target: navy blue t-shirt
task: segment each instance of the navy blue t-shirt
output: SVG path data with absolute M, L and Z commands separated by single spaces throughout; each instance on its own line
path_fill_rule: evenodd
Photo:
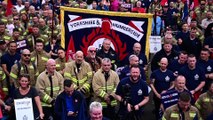
M 154 86 L 158 93 L 160 93 L 164 90 L 168 90 L 170 86 L 170 84 L 173 80 L 174 82 L 175 77 L 172 71 L 168 70 L 168 69 L 164 72 L 163 72 L 159 69 L 155 70 L 152 74 L 151 73 L 150 80 L 154 80 Z
M 129 92 L 130 90 L 130 99 L 129 103 L 134 106 L 135 105 L 136 105 L 141 102 L 141 101 L 145 99 L 143 98 L 149 96 L 148 91 L 148 87 L 146 83 L 141 79 L 136 83 L 131 82 L 130 78 L 128 78 L 130 77 L 126 78 L 119 82 L 119 83 L 116 90 L 116 94 L 122 97 L 123 98 L 124 98 L 126 94 L 124 90 L 123 91 L 124 87 L 123 86 L 127 84 L 129 84 L 130 87 L 131 85 Z M 125 113 L 127 111 L 126 107 L 122 104 L 120 104 L 120 108 L 122 108 L 119 110 L 122 110 L 121 113 Z M 142 108 L 140 108 L 140 111 L 142 111 Z
M 11 67 L 17 62 L 21 59 L 21 58 L 20 54 L 16 53 L 15 55 L 10 55 L 8 52 L 4 54 L 1 58 L 1 64 L 6 64 L 7 65 L 7 69 L 10 73 L 11 70 Z
M 168 69 L 172 71 L 173 72 L 178 72 L 180 69 L 181 68 L 186 65 L 187 65 L 187 63 L 183 64 L 181 64 L 177 61 L 179 60 L 174 60 L 168 65 Z
M 201 67 L 196 66 L 196 68 L 192 70 L 188 68 L 190 67 L 187 66 L 185 66 L 181 68 L 179 72 L 179 75 L 183 75 L 186 79 L 186 86 L 188 90 L 193 90 L 203 81 L 205 81 L 205 74 L 203 70 L 204 69 L 199 68 Z

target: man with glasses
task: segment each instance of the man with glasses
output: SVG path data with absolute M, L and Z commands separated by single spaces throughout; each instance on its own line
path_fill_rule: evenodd
M 28 49 L 24 49 L 21 54 L 21 60 L 12 66 L 12 68 L 10 74 L 10 79 L 12 83 L 14 83 L 15 86 L 18 87 L 18 81 L 19 75 L 24 74 L 29 74 L 30 76 L 30 84 L 31 86 L 35 86 L 36 80 L 39 74 L 38 73 L 37 66 L 36 68 L 35 64 L 30 61 L 31 57 L 30 51 Z
M 206 4 L 206 0 L 201 0 L 200 3 L 200 5 L 196 7 L 194 11 L 195 11 L 195 13 L 198 23 L 201 24 L 201 22 L 206 16 L 206 14 L 208 10 L 208 6 Z
M 96 47 L 92 45 L 88 47 L 87 52 L 87 56 L 85 57 L 85 61 L 89 63 L 92 69 L 93 73 L 97 72 L 97 71 L 101 66 L 101 57 L 100 59 L 97 55 L 96 57 Z
M 197 120 L 201 119 L 199 113 L 199 112 L 196 107 L 191 106 L 190 102 L 191 100 L 190 94 L 187 92 L 182 92 L 181 94 L 180 92 L 178 103 L 172 106 L 167 109 L 166 110 L 164 113 L 162 120 L 172 120 L 176 119 L 181 120 Z

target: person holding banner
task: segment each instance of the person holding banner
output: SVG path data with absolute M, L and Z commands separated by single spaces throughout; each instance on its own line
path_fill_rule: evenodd
M 19 99 L 32 98 L 33 109 L 34 119 L 43 119 L 44 117 L 43 109 L 42 108 L 40 98 L 36 89 L 35 88 L 30 86 L 30 78 L 29 74 L 21 74 L 19 77 L 19 83 L 20 87 L 16 89 L 15 90 L 13 93 L 13 97 L 12 97 L 15 101 L 15 99 Z M 16 119 L 12 117 L 16 116 L 15 115 L 15 112 L 12 116 L 9 117 L 12 119 Z

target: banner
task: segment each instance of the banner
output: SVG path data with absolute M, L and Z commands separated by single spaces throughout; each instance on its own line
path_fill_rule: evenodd
M 34 120 L 33 108 L 32 103 L 32 99 L 30 98 L 25 98 L 21 99 L 15 99 L 14 102 L 16 116 L 16 120 Z
M 155 53 L 161 50 L 162 48 L 161 40 L 161 36 L 150 36 L 150 41 L 149 39 L 150 45 L 150 53 Z
M 147 56 L 149 53 L 149 44 L 148 40 L 151 33 L 152 18 L 153 16 L 152 14 L 132 13 L 117 12 L 103 11 L 92 10 L 84 9 L 61 7 L 61 23 L 62 27 L 61 38 L 61 45 L 66 49 L 68 54 L 74 53 L 78 50 L 82 50 L 86 55 L 88 46 L 93 45 L 100 49 L 103 41 L 106 38 L 112 41 L 111 47 L 115 50 L 119 57 L 121 61 L 125 59 L 132 50 L 133 44 L 136 42 L 140 42 L 142 46 L 142 52 L 145 52 Z

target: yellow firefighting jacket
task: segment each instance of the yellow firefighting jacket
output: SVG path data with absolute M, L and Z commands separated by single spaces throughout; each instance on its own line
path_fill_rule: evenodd
M 105 78 L 104 71 L 101 69 L 100 69 L 94 74 L 92 82 L 92 86 L 94 93 L 94 100 L 97 101 L 101 102 L 101 103 L 103 107 L 107 107 L 107 104 L 105 100 L 103 99 L 110 96 L 109 95 L 113 96 L 114 98 L 115 96 L 115 94 L 116 88 L 119 82 L 119 78 L 117 74 L 117 73 L 112 70 L 109 71 L 109 76 L 107 80 Z M 112 106 L 116 106 L 117 105 L 117 101 L 115 99 L 113 100 L 112 100 L 110 105 Z
M 39 53 L 35 51 L 34 50 L 31 54 L 32 58 L 31 56 L 31 61 L 34 62 L 39 72 L 40 73 L 44 71 L 45 69 L 46 63 L 50 57 L 50 55 L 49 55 L 44 51 L 43 51 L 40 53 Z
M 24 74 L 29 74 L 30 76 L 30 84 L 31 86 L 35 86 L 37 77 L 38 77 L 39 73 L 35 65 L 34 66 L 32 62 L 29 62 L 31 63 L 27 65 L 23 64 L 20 60 L 20 62 L 13 65 L 11 69 L 10 76 L 10 80 L 14 83 L 15 87 L 18 87 L 19 86 L 18 81 L 18 79 L 19 75 Z M 17 65 L 19 64 L 20 66 Z
M 90 66 L 87 62 L 83 61 L 79 69 L 80 69 L 79 73 L 77 69 L 76 62 L 74 61 L 67 63 L 65 68 L 64 77 L 65 79 L 69 79 L 73 81 L 76 90 L 80 90 L 84 92 L 86 94 L 87 98 L 90 92 L 92 76 L 92 71 Z
M 195 105 L 198 109 L 200 111 L 201 117 L 205 120 L 209 114 L 210 115 L 212 112 L 213 114 L 213 94 L 209 92 L 205 92 L 207 93 L 204 93 L 201 95 L 200 96 L 196 102 Z
M 42 102 L 42 106 L 46 106 L 51 107 L 51 104 L 50 104 L 53 99 L 57 99 L 56 98 L 63 90 L 63 83 L 64 79 L 62 75 L 59 72 L 55 71 L 53 77 L 52 75 L 53 96 L 53 97 L 50 96 L 51 92 L 51 85 L 48 73 L 46 70 L 42 72 L 38 77 L 36 83 L 36 87 L 39 92 L 39 96 L 40 96 Z
M 0 86 L 5 94 L 7 95 L 8 94 L 8 90 L 6 78 L 6 75 L 1 67 L 0 68 Z
M 178 105 L 176 105 L 178 104 L 174 105 L 166 109 L 162 118 L 162 120 L 182 120 L 182 118 L 180 118 L 184 116 L 182 116 L 181 117 L 180 111 Z M 199 111 L 197 110 L 198 109 L 192 106 L 191 106 L 188 108 L 190 109 L 185 112 L 184 111 L 184 115 L 185 120 L 193 120 L 197 117 L 198 120 L 201 120 L 201 118 L 199 114 Z

